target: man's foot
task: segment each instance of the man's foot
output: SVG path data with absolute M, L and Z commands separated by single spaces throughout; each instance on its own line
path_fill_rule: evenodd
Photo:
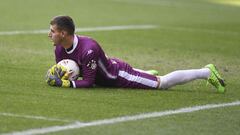
M 159 72 L 156 70 L 147 70 L 146 72 L 149 74 L 157 76 L 158 74 L 159 76 Z
M 224 80 L 220 75 L 216 68 L 213 64 L 209 64 L 205 66 L 205 68 L 209 68 L 211 72 L 211 73 L 207 81 L 213 85 L 213 86 L 217 88 L 218 92 L 223 93 L 225 92 L 225 84 Z

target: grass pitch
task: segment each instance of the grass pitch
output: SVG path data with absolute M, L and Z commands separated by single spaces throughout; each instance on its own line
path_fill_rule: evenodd
M 239 47 L 240 41 L 240 17 L 238 13 L 240 12 L 239 0 L 167 0 L 108 0 L 100 1 L 96 0 L 46 1 L 28 0 L 24 1 L 11 0 L 0 3 L 1 18 L 0 25 L 0 32 L 35 30 L 48 29 L 50 20 L 53 16 L 61 14 L 73 16 L 77 27 L 115 26 L 122 25 L 143 25 L 147 24 L 158 26 L 154 29 L 110 31 L 86 32 L 76 33 L 93 37 L 100 43 L 107 54 L 112 57 L 117 57 L 126 61 L 134 67 L 144 69 L 157 69 L 162 75 L 177 69 L 200 68 L 209 63 L 216 64 L 227 83 L 227 93 L 219 94 L 210 86 L 206 86 L 206 81 L 197 81 L 165 91 L 126 89 L 97 88 L 87 89 L 69 89 L 50 87 L 44 82 L 44 77 L 48 68 L 54 64 L 53 47 L 46 34 L 0 35 L 0 134 L 67 124 L 76 121 L 86 122 L 135 114 L 176 109 L 184 107 L 216 103 L 231 102 L 240 100 L 239 80 L 240 72 Z M 133 135 L 146 134 L 180 134 L 184 135 L 197 134 L 206 135 L 210 134 L 229 135 L 238 135 L 240 130 L 240 106 L 207 110 L 186 114 L 182 114 L 151 119 L 141 120 L 116 124 L 75 129 L 52 133 L 50 134 L 69 134 L 108 135 L 129 134 Z M 25 116 L 40 116 L 69 121 L 54 121 L 17 117 L 16 115 Z M 15 114 L 15 116 L 7 116 L 3 113 Z

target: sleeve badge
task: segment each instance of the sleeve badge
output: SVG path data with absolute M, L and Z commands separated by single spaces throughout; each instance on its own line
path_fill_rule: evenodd
M 87 67 L 91 68 L 93 70 L 97 68 L 97 64 L 95 60 L 93 60 L 89 61 L 89 63 L 87 65 Z

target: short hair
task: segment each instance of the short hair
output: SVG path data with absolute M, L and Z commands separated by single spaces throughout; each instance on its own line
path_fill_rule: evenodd
M 68 16 L 57 16 L 53 18 L 50 23 L 52 25 L 56 25 L 57 27 L 57 29 L 62 30 L 68 31 L 67 32 L 68 34 L 73 35 L 74 35 L 75 30 L 75 26 L 72 18 Z

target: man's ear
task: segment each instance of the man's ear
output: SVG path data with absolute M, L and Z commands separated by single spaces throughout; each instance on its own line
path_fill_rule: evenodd
M 61 30 L 61 34 L 63 38 L 66 37 L 67 33 L 67 32 L 63 30 L 62 32 Z

